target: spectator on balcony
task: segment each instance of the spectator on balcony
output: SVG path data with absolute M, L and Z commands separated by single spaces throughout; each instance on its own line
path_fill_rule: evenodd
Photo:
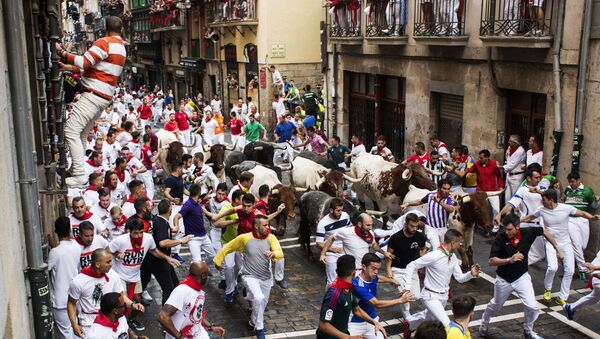
M 442 0 L 438 12 L 438 22 L 440 25 L 440 31 L 435 33 L 451 36 L 459 34 L 458 18 L 459 4 L 459 0 Z
M 544 3 L 544 0 L 529 0 L 528 5 L 529 13 L 530 17 L 533 21 L 532 29 L 524 35 L 526 36 L 544 36 L 544 11 L 543 7 Z
M 422 21 L 425 25 L 425 29 L 428 34 L 433 34 L 435 21 L 433 2 L 429 0 L 423 0 L 420 5 L 422 14 Z
M 504 9 L 504 22 L 505 22 L 504 26 L 506 27 L 504 30 L 507 35 L 515 35 L 517 32 L 517 30 L 520 26 L 522 20 L 523 20 L 520 9 L 521 3 L 524 1 L 520 0 L 505 0 Z
M 407 0 L 391 0 L 387 8 L 387 17 L 390 18 L 390 34 L 395 35 L 404 35 L 404 28 L 406 24 L 407 16 L 406 17 L 407 5 Z

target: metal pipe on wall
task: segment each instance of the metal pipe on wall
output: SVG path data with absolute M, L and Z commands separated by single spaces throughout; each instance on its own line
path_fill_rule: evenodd
M 584 14 L 584 23 L 580 49 L 580 54 L 578 76 L 575 117 L 574 134 L 574 141 L 572 153 L 572 172 L 579 172 L 582 144 L 584 140 L 583 129 L 583 119 L 586 109 L 586 100 L 587 80 L 588 64 L 589 44 L 591 32 L 593 8 L 594 0 L 586 0 Z
M 562 105 L 560 57 L 560 51 L 562 42 L 565 6 L 565 1 L 559 1 L 558 7 L 556 31 L 554 35 L 554 40 L 552 49 L 553 71 L 554 108 L 554 119 L 553 142 L 553 146 L 550 171 L 551 175 L 556 176 L 558 171 L 558 165 L 560 154 L 560 148 L 564 132 L 563 129 L 563 112 Z
M 47 266 L 43 260 L 41 220 L 39 210 L 39 201 L 36 171 L 36 155 L 32 139 L 31 99 L 28 87 L 28 75 L 26 52 L 24 45 L 24 34 L 22 1 L 2 0 L 6 47 L 13 57 L 8 57 L 8 75 L 15 143 L 18 175 L 18 181 L 22 218 L 26 249 L 27 265 L 27 274 L 30 285 L 30 289 L 35 336 L 39 339 L 52 338 L 52 330 L 53 326 L 47 270 Z

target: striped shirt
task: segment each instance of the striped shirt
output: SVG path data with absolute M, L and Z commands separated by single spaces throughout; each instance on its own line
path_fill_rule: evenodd
M 77 67 L 83 71 L 83 75 L 81 79 L 82 86 L 87 90 L 95 94 L 108 100 L 112 100 L 113 95 L 126 60 L 126 52 L 123 39 L 119 36 L 108 36 L 96 40 L 91 48 L 82 56 L 68 53 L 66 59 L 67 63 Z
M 352 226 L 349 216 L 346 212 L 342 212 L 342 213 L 339 219 L 334 219 L 328 214 L 322 218 L 319 222 L 317 226 L 316 235 L 316 242 L 320 243 L 324 243 L 329 237 L 333 236 L 340 230 L 346 227 Z M 335 240 L 332 245 L 334 247 L 342 247 L 343 245 L 340 240 Z
M 422 198 L 421 203 L 425 204 L 426 203 L 428 204 L 427 217 L 427 225 L 434 228 L 443 228 L 447 227 L 447 223 L 449 215 L 442 205 L 435 201 L 433 198 L 438 192 L 433 192 L 428 194 Z M 451 196 L 443 199 L 444 203 L 448 205 L 452 206 L 454 202 Z
M 430 179 L 437 185 L 438 183 L 441 179 L 446 177 L 446 173 L 444 171 L 444 164 L 442 161 L 438 161 L 434 163 L 428 161 L 423 165 L 427 168 L 433 171 L 440 172 L 444 173 L 440 176 L 441 175 L 436 175 L 429 173 L 427 174 Z

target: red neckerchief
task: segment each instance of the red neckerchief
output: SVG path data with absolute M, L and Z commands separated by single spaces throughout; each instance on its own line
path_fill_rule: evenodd
M 255 239 L 262 240 L 266 239 L 271 233 L 270 229 L 267 229 L 266 234 L 264 236 L 260 236 L 255 230 L 252 230 L 252 234 Z
M 133 139 L 129 142 L 135 143 L 139 143 L 139 138 L 137 139 Z
M 229 198 L 226 196 L 221 200 L 220 201 L 216 199 L 216 195 L 214 199 L 216 201 L 214 202 L 220 203 L 224 201 L 228 201 L 229 203 Z
M 80 218 L 78 217 L 73 214 L 73 216 L 77 219 L 82 221 L 85 220 L 89 219 L 93 214 L 92 212 L 88 211 Z
M 98 190 L 98 188 L 92 185 L 91 185 L 85 190 L 84 190 L 82 194 L 84 194 L 88 191 L 93 191 L 97 192 Z
M 86 245 L 80 237 L 79 235 L 78 235 L 74 237 L 74 240 L 80 245 L 85 248 L 86 247 L 89 245 Z
M 366 233 L 368 234 L 363 234 L 358 226 L 354 226 L 354 228 L 356 235 L 360 237 L 362 239 L 369 244 L 372 244 L 373 240 L 373 234 L 370 232 Z
M 385 148 L 379 149 L 380 148 L 376 148 L 376 154 L 379 155 L 385 155 Z
M 134 196 L 130 196 L 127 200 L 126 202 L 131 203 L 133 204 L 135 200 L 133 197 Z
M 142 247 L 143 241 L 143 236 L 138 238 L 133 238 L 130 234 L 130 238 L 131 244 L 134 250 L 136 249 L 140 249 Z
M 97 272 L 93 270 L 92 266 L 88 266 L 83 269 L 79 272 L 81 273 L 94 278 L 103 278 L 107 281 L 105 282 L 109 282 L 109 277 L 104 273 L 97 273 Z
M 450 261 L 452 257 L 452 253 L 448 252 L 443 246 L 443 245 L 440 244 L 438 247 L 438 251 L 439 250 L 447 257 L 449 262 L 450 262 Z
M 115 322 L 111 321 L 108 317 L 101 312 L 98 312 L 98 314 L 94 321 L 94 323 L 98 324 L 105 327 L 111 328 L 113 332 L 117 332 L 117 330 L 119 326 L 119 322 L 118 320 Z
M 279 98 L 275 98 L 274 101 L 276 103 L 280 102 L 279 101 Z
M 358 143 L 354 145 L 355 147 L 357 146 L 364 145 L 362 144 L 364 143 L 359 141 Z
M 518 148 L 518 146 L 510 146 L 508 150 L 509 156 L 511 156 L 515 153 Z
M 96 163 L 94 163 L 92 159 L 88 159 L 87 162 L 90 166 L 94 167 L 98 167 L 101 165 L 97 165 Z
M 509 239 L 510 242 L 513 247 L 517 248 L 517 247 L 520 242 L 521 238 L 521 234 L 520 229 L 518 229 L 516 234 L 513 238 Z
M 120 221 L 116 223 L 115 223 L 113 219 L 113 224 L 115 224 L 115 226 L 120 227 L 124 225 L 128 218 L 124 215 L 122 215 L 122 217 Z
M 336 280 L 329 285 L 329 288 L 352 289 L 353 287 L 352 283 L 344 280 L 338 277 Z
M 206 124 L 207 123 L 211 121 L 213 119 L 211 118 L 207 118 L 209 119 L 205 119 Z
M 538 147 L 537 148 L 530 150 L 532 151 L 532 155 L 534 155 L 540 152 L 542 152 L 542 148 Z
M 199 284 L 189 275 L 187 275 L 185 279 L 180 282 L 179 285 L 186 285 L 198 292 L 203 290 L 203 287 Z
M 125 175 L 125 171 L 123 170 L 124 171 L 115 170 L 118 175 L 118 178 L 120 182 L 124 182 L 126 177 Z
M 468 158 L 468 155 L 461 155 L 457 157 L 453 157 L 453 160 L 454 162 L 463 163 L 467 162 Z

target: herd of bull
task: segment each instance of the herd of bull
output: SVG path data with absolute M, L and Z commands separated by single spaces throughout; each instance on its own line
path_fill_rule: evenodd
M 417 163 L 399 164 L 385 161 L 382 157 L 363 152 L 352 161 L 349 172 L 334 162 L 309 151 L 294 152 L 296 157 L 284 165 L 277 165 L 273 162 L 277 151 L 286 149 L 283 145 L 262 141 L 256 141 L 248 144 L 243 148 L 243 152 L 234 150 L 236 145 L 183 145 L 169 132 L 161 130 L 157 132 L 159 141 L 159 159 L 166 174 L 170 173 L 170 164 L 181 160 L 185 152 L 192 154 L 202 152 L 207 165 L 211 166 L 217 177 L 224 183 L 226 175 L 234 185 L 243 171 L 254 173 L 254 179 L 250 192 L 257 196 L 259 187 L 266 184 L 271 190 L 269 205 L 271 210 L 276 210 L 281 203 L 285 204 L 285 210 L 273 222 L 277 235 L 284 235 L 286 226 L 286 219 L 292 220 L 296 219 L 296 204 L 298 203 L 300 212 L 299 241 L 304 249 L 310 254 L 310 236 L 314 234 L 319 220 L 328 213 L 327 206 L 333 197 L 344 198 L 345 189 L 349 188 L 356 193 L 358 205 L 345 198 L 344 211 L 352 217 L 363 211 L 377 218 L 373 229 L 387 227 L 388 220 L 398 218 L 403 212 L 399 206 L 405 202 L 419 199 L 436 189 L 434 182 L 429 178 L 426 169 Z M 464 270 L 472 265 L 474 226 L 480 226 L 487 229 L 492 227 L 492 210 L 487 198 L 500 192 L 477 192 L 469 194 L 459 190 L 451 195 L 457 210 L 449 216 L 448 227 L 459 229 L 466 239 L 460 252 Z M 284 172 L 288 172 L 290 185 L 283 184 L 282 179 Z M 365 205 L 367 198 L 372 202 L 375 210 L 366 210 Z M 422 209 L 427 206 L 416 207 Z

